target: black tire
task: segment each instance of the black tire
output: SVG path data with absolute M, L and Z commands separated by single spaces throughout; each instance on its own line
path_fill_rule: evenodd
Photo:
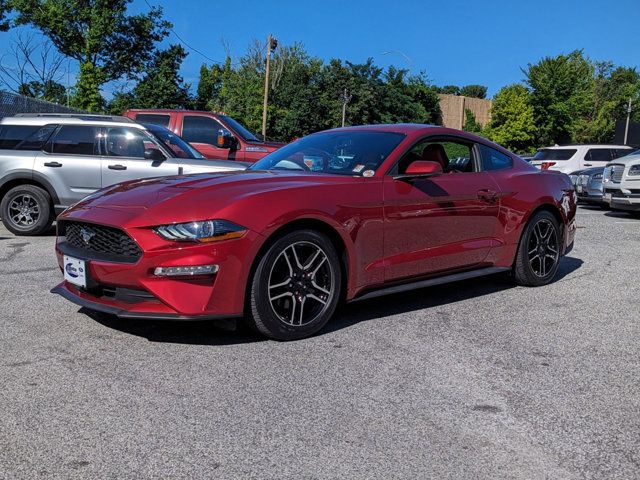
M 324 234 L 311 230 L 300 230 L 289 233 L 273 243 L 262 257 L 251 280 L 249 296 L 249 313 L 257 330 L 267 337 L 280 341 L 300 339 L 310 336 L 322 329 L 332 316 L 340 298 L 342 277 L 341 264 L 331 241 Z
M 517 284 L 525 286 L 541 286 L 550 283 L 556 275 L 560 263 L 561 240 L 560 227 L 555 217 L 549 211 L 538 211 L 529 221 L 523 231 L 519 244 L 513 270 L 515 280 Z
M 0 203 L 0 216 L 5 227 L 15 235 L 30 236 L 42 234 L 49 229 L 53 221 L 52 205 L 50 195 L 46 191 L 39 187 L 32 185 L 20 185 L 9 190 Z M 20 209 L 24 206 L 24 210 Z

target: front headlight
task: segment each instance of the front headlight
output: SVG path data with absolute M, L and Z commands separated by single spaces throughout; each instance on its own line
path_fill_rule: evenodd
M 628 175 L 631 176 L 635 176 L 640 175 L 640 164 L 635 164 L 637 165 L 633 165 L 629 168 Z
M 603 172 L 603 183 L 610 181 L 612 172 L 612 167 L 606 167 Z
M 246 228 L 225 220 L 207 220 L 184 223 L 163 225 L 154 228 L 154 231 L 164 239 L 174 241 L 185 241 L 212 242 L 225 240 L 242 237 L 246 232 Z
M 592 176 L 593 181 L 594 180 L 598 180 L 603 178 L 603 174 L 601 173 L 597 173 Z

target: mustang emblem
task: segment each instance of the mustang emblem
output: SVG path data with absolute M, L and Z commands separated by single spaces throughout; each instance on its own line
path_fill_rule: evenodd
M 83 242 L 88 245 L 90 241 L 95 235 L 95 233 L 90 231 L 86 228 L 82 228 L 80 232 Z

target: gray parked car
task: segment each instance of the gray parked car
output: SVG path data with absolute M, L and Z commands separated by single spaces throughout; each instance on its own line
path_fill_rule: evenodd
M 97 115 L 26 114 L 3 119 L 0 123 L 0 217 L 7 229 L 18 235 L 37 235 L 47 230 L 58 213 L 99 189 L 117 183 L 140 178 L 246 169 L 248 163 L 208 160 L 174 133 L 162 127 L 138 124 L 127 118 Z
M 576 193 L 579 201 L 586 203 L 604 206 L 606 205 L 603 198 L 603 177 L 604 167 L 600 166 L 586 169 L 579 172 L 576 179 L 575 184 Z

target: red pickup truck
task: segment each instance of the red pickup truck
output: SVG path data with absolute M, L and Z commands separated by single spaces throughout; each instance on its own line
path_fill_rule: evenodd
M 253 163 L 284 145 L 284 143 L 263 141 L 234 119 L 224 114 L 204 111 L 174 110 L 168 109 L 129 109 L 122 114 L 140 123 L 149 123 L 163 126 L 169 129 L 190 143 L 208 159 L 245 161 Z

